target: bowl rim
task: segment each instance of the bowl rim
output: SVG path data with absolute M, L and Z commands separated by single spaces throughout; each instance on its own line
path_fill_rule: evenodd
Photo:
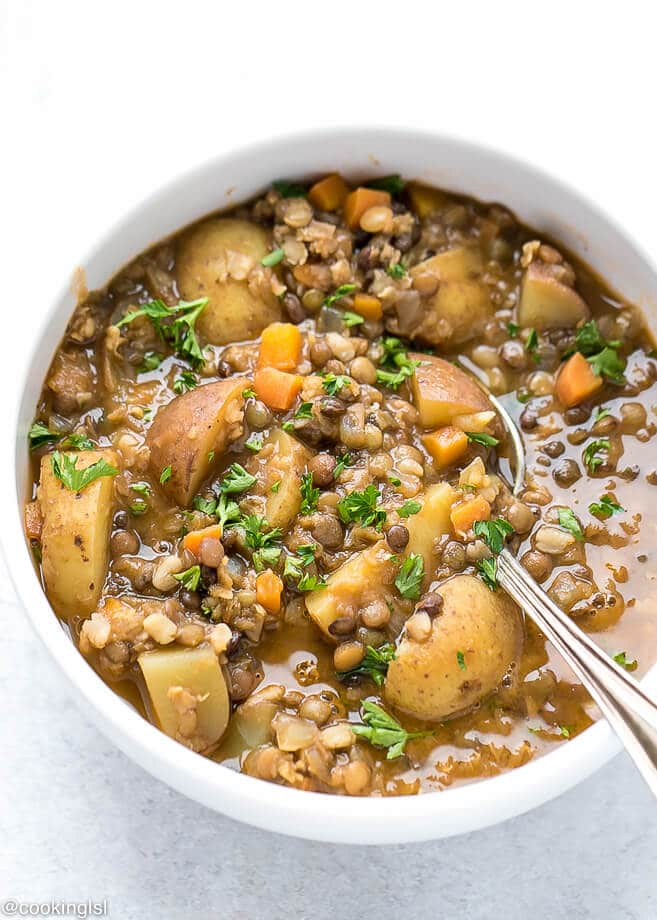
M 33 567 L 23 530 L 21 500 L 16 484 L 15 443 L 24 435 L 19 429 L 21 402 L 37 349 L 70 283 L 61 284 L 36 322 L 29 355 L 25 357 L 11 392 L 9 450 L 0 452 L 3 481 L 12 485 L 2 491 L 6 525 L 0 533 L 0 541 L 18 600 L 48 652 L 76 690 L 76 697 L 102 733 L 148 772 L 189 797 L 228 816 L 268 830 L 310 839 L 346 843 L 396 843 L 432 839 L 482 828 L 520 814 L 559 795 L 603 766 L 622 747 L 606 721 L 601 719 L 567 743 L 521 766 L 496 776 L 435 792 L 409 796 L 371 797 L 345 797 L 292 789 L 250 777 L 192 753 L 147 722 L 104 682 L 79 653 L 50 607 Z M 221 170 L 224 165 L 239 158 L 266 157 L 274 150 L 341 138 L 366 147 L 396 142 L 441 144 L 492 160 L 558 190 L 579 203 L 600 223 L 610 226 L 655 274 L 655 264 L 640 245 L 613 218 L 564 181 L 509 153 L 446 133 L 402 128 L 348 126 L 283 134 L 226 151 L 179 173 L 144 196 L 90 245 L 79 264 L 87 265 L 150 205 L 176 197 L 184 187 Z M 653 685 L 657 670 L 654 665 L 643 680 Z

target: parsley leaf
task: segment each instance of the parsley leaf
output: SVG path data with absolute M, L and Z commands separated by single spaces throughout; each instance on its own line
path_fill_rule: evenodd
M 380 177 L 372 180 L 366 183 L 365 187 L 387 192 L 392 196 L 399 195 L 405 187 L 405 183 L 399 174 L 391 174 L 391 175 Z
M 583 452 L 583 459 L 585 464 L 591 473 L 595 473 L 599 466 L 603 465 L 604 458 L 598 455 L 601 453 L 607 453 L 611 446 L 609 438 L 603 438 L 592 441 Z
M 263 436 L 261 433 L 253 432 L 245 442 L 245 447 L 255 453 L 260 451 L 263 446 Z
M 395 584 L 401 595 L 405 598 L 415 600 L 419 599 L 424 572 L 424 560 L 422 554 L 410 554 L 404 561 L 395 580 Z
M 610 495 L 603 495 L 599 502 L 593 502 L 588 505 L 590 513 L 602 518 L 606 519 L 610 517 L 616 512 L 623 512 L 625 509 L 619 504 Z
M 500 443 L 498 438 L 483 432 L 465 432 L 469 442 L 477 443 L 487 447 L 492 447 L 497 445 Z
M 333 472 L 333 477 L 336 481 L 346 467 L 352 465 L 352 460 L 351 456 L 349 452 L 345 452 L 344 454 L 338 456 L 337 462 Z
M 144 354 L 139 370 L 141 373 L 148 372 L 155 370 L 159 367 L 162 361 L 162 355 L 156 352 L 149 351 Z
M 336 375 L 332 373 L 327 373 L 323 375 L 322 384 L 323 388 L 328 395 L 335 396 L 340 392 L 343 387 L 349 385 L 350 381 L 350 377 L 345 375 Z
M 575 348 L 566 352 L 563 357 L 567 357 L 576 350 L 586 357 L 589 361 L 595 374 L 606 377 L 612 382 L 619 384 L 623 382 L 623 373 L 627 362 L 617 354 L 621 344 L 620 340 L 607 340 L 603 337 L 595 320 L 590 320 L 582 325 L 575 335 Z
M 196 591 L 199 584 L 201 572 L 200 565 L 196 564 L 183 572 L 173 575 L 174 579 L 180 582 L 183 587 L 189 591 Z
M 165 484 L 171 477 L 172 473 L 172 469 L 171 465 L 167 465 L 162 471 L 159 480 L 160 484 Z
M 30 444 L 30 449 L 34 450 L 48 443 L 56 442 L 60 436 L 56 433 L 51 432 L 47 426 L 40 422 L 34 422 L 30 429 L 28 437 Z
M 147 502 L 143 500 L 138 500 L 129 505 L 129 510 L 133 516 L 140 516 L 146 513 L 149 507 Z
M 238 463 L 233 463 L 226 474 L 222 479 L 220 487 L 223 494 L 237 494 L 245 491 L 251 487 L 256 481 L 256 477 L 250 474 Z
M 495 557 L 484 559 L 476 561 L 476 566 L 479 571 L 481 578 L 490 590 L 495 591 L 497 587 L 497 561 Z
M 283 260 L 285 254 L 283 248 L 277 248 L 263 257 L 261 260 L 261 264 L 265 267 L 273 267 Z
M 307 592 L 325 588 L 326 586 L 326 581 L 319 576 L 310 574 L 306 572 L 302 575 L 297 584 L 298 591 Z
M 312 410 L 313 406 L 312 402 L 302 402 L 294 414 L 294 418 L 312 418 Z
M 431 735 L 433 731 L 407 732 L 398 721 L 379 706 L 368 700 L 362 702 L 362 717 L 365 724 L 361 725 L 357 724 L 350 726 L 355 734 L 365 739 L 375 746 L 387 748 L 387 759 L 392 760 L 404 753 L 406 743 L 410 740 Z
M 378 687 L 382 686 L 387 672 L 389 663 L 396 658 L 394 645 L 385 643 L 377 648 L 368 645 L 365 655 L 361 662 L 353 668 L 343 671 L 336 672 L 337 677 L 341 682 L 357 676 L 370 677 Z
M 218 500 L 215 498 L 211 499 L 207 499 L 200 495 L 196 495 L 193 500 L 193 507 L 202 513 L 212 516 L 216 513 L 218 505 Z
M 514 322 L 510 321 L 507 325 L 507 331 L 510 337 L 513 338 L 517 337 L 520 328 L 518 324 Z
M 400 279 L 406 276 L 407 270 L 404 265 L 400 262 L 392 265 L 388 265 L 386 269 L 387 274 L 394 279 Z
M 307 191 L 305 187 L 299 183 L 295 183 L 284 180 L 277 180 L 272 182 L 272 186 L 283 198 L 302 197 L 306 197 Z
M 624 374 L 626 363 L 624 359 L 620 357 L 615 349 L 606 346 L 602 351 L 588 358 L 590 364 L 594 373 L 599 376 L 604 376 L 613 383 L 620 384 L 624 383 Z
M 340 518 L 344 523 L 355 522 L 364 527 L 373 525 L 379 532 L 387 516 L 385 510 L 378 506 L 379 493 L 375 485 L 370 484 L 361 492 L 352 492 L 339 501 L 337 508 Z
M 388 474 L 388 478 L 390 482 L 393 486 L 397 487 L 401 485 L 401 481 L 398 477 L 394 475 Z
M 272 484 L 270 488 L 270 492 L 275 494 L 279 491 L 281 484 L 281 480 L 277 480 Z
M 618 653 L 613 656 L 613 660 L 622 667 L 628 671 L 632 671 L 636 670 L 638 666 L 638 662 L 636 659 L 632 660 L 628 659 L 625 651 L 623 651 Z
M 532 357 L 535 363 L 540 362 L 540 357 L 538 353 L 539 343 L 539 338 L 536 329 L 531 328 L 525 343 L 525 349 Z
M 147 482 L 137 482 L 130 485 L 130 489 L 142 495 L 151 495 L 151 489 Z
M 611 411 L 606 407 L 598 406 L 595 411 L 594 418 L 594 422 L 597 422 L 607 417 L 611 416 Z
M 207 297 L 191 301 L 182 301 L 170 308 L 161 300 L 157 299 L 142 305 L 137 309 L 126 314 L 115 326 L 119 328 L 130 323 L 143 315 L 149 318 L 161 339 L 172 348 L 175 353 L 190 361 L 195 368 L 203 363 L 203 355 L 195 333 L 195 322 L 209 301 Z
M 277 562 L 282 550 L 280 546 L 273 545 L 280 539 L 282 532 L 280 528 L 276 527 L 270 529 L 267 521 L 263 517 L 253 514 L 244 518 L 240 523 L 244 530 L 245 543 L 253 551 L 252 558 L 256 571 L 260 571 L 267 565 L 272 565 Z
M 241 513 L 238 504 L 234 501 L 228 498 L 222 492 L 217 502 L 214 511 L 206 513 L 216 513 L 219 522 L 222 528 L 232 523 L 238 523 L 241 519 Z
M 62 443 L 62 447 L 78 450 L 90 450 L 94 449 L 94 444 L 89 438 L 84 435 L 74 432 L 67 436 Z
M 252 388 L 247 388 L 242 391 L 242 397 L 245 399 L 250 398 L 254 398 L 256 397 L 256 393 L 254 389 Z
M 574 536 L 577 541 L 584 541 L 584 534 L 579 522 L 571 509 L 562 507 L 557 509 L 559 525 L 563 528 L 568 531 Z
M 301 484 L 300 489 L 302 499 L 300 509 L 301 515 L 307 515 L 312 513 L 316 510 L 320 492 L 319 487 L 313 487 L 313 478 L 312 473 L 308 472 L 301 475 Z
M 365 318 L 359 314 L 352 311 L 344 311 L 342 317 L 344 324 L 348 327 L 352 327 L 361 324 L 365 322 Z
M 382 341 L 384 352 L 380 367 L 377 370 L 377 382 L 396 390 L 403 382 L 414 374 L 416 367 L 420 365 L 420 360 L 410 360 L 401 340 L 394 337 L 385 337 Z
M 101 477 L 117 475 L 118 469 L 111 465 L 101 458 L 83 469 L 77 469 L 78 456 L 73 457 L 55 450 L 51 456 L 51 468 L 54 475 L 71 491 L 80 492 L 92 482 Z
M 398 510 L 399 517 L 407 518 L 414 514 L 418 513 L 422 509 L 422 504 L 415 500 L 408 500 Z
M 476 521 L 473 526 L 473 531 L 476 536 L 481 536 L 491 552 L 497 555 L 503 549 L 506 537 L 513 533 L 513 527 L 505 518 L 498 518 L 497 519 L 484 521 Z
M 323 302 L 323 306 L 330 306 L 338 300 L 354 292 L 358 287 L 354 284 L 342 284 L 331 294 L 326 296 Z
M 464 653 L 461 651 L 457 651 L 456 654 L 457 661 L 459 668 L 463 671 L 467 670 L 467 666 L 465 660 Z
M 283 574 L 286 577 L 301 578 L 303 575 L 303 569 L 308 567 L 313 563 L 317 547 L 316 544 L 303 544 L 298 546 L 294 555 L 290 554 L 286 556 Z
M 181 371 L 181 375 L 174 380 L 173 387 L 174 392 L 179 395 L 196 387 L 198 383 L 198 379 L 194 373 L 187 370 Z

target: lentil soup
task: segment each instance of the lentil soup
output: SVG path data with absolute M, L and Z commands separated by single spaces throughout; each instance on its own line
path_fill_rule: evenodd
M 654 661 L 656 516 L 649 511 L 657 480 L 657 359 L 639 313 L 554 241 L 520 224 L 508 210 L 388 175 L 354 188 L 335 173 L 309 185 L 276 181 L 261 197 L 226 214 L 212 215 L 138 256 L 103 289 L 82 297 L 48 373 L 30 433 L 34 488 L 24 523 L 50 602 L 85 658 L 105 681 L 173 739 L 233 769 L 295 788 L 350 795 L 414 794 L 500 773 L 566 742 L 598 717 L 595 704 L 538 630 L 496 586 L 496 555 L 506 542 L 549 595 L 627 668 L 641 673 Z M 502 401 L 523 431 L 529 465 L 524 489 L 514 496 L 505 434 L 495 411 L 475 377 Z

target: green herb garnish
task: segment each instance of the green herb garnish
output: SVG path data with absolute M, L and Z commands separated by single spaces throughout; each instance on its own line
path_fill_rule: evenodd
M 203 355 L 195 333 L 195 322 L 209 301 L 207 297 L 188 302 L 183 300 L 170 308 L 160 299 L 153 300 L 126 314 L 115 326 L 119 328 L 130 323 L 138 317 L 145 316 L 149 318 L 160 338 L 173 349 L 175 353 L 188 360 L 196 368 L 203 363 Z
M 322 382 L 323 388 L 328 395 L 335 396 L 340 392 L 342 388 L 350 384 L 350 377 L 345 375 L 336 375 L 330 372 L 323 375 Z
M 377 648 L 368 645 L 364 658 L 357 666 L 346 671 L 336 672 L 336 676 L 341 682 L 357 676 L 369 677 L 378 687 L 382 686 L 390 663 L 395 657 L 395 647 L 389 643 L 385 643 Z
M 309 419 L 312 418 L 312 412 L 313 406 L 312 402 L 302 402 L 294 414 L 294 418 L 300 419 L 305 418 Z
M 375 485 L 370 484 L 361 492 L 353 492 L 344 497 L 338 504 L 338 512 L 341 519 L 344 523 L 355 522 L 363 527 L 373 526 L 380 531 L 387 516 L 385 510 L 378 506 L 379 493 Z
M 457 661 L 459 668 L 463 671 L 467 670 L 467 666 L 465 660 L 464 653 L 461 651 L 457 651 L 456 654 Z
M 632 660 L 628 659 L 625 651 L 623 651 L 618 653 L 613 656 L 613 660 L 622 667 L 629 671 L 633 671 L 637 669 L 638 665 L 638 661 L 635 659 Z
M 155 370 L 159 367 L 163 359 L 159 353 L 151 351 L 147 351 L 144 355 L 140 366 L 139 371 L 143 373 Z
M 226 474 L 222 479 L 220 487 L 223 494 L 237 494 L 245 491 L 251 487 L 256 481 L 256 477 L 250 474 L 238 463 L 233 463 Z
M 307 193 L 307 189 L 299 183 L 289 182 L 285 180 L 277 180 L 272 182 L 272 186 L 283 198 L 306 197 Z
M 599 421 L 607 417 L 611 416 L 611 411 L 606 407 L 598 406 L 595 411 L 594 418 L 594 423 Z
M 592 366 L 593 371 L 599 376 L 605 376 L 611 381 L 618 384 L 623 383 L 623 373 L 625 369 L 625 360 L 618 355 L 618 350 L 622 343 L 618 340 L 607 340 L 603 337 L 595 320 L 590 320 L 582 325 L 575 335 L 575 347 L 566 352 L 563 357 L 567 357 L 577 350 L 588 359 Z
M 347 327 L 351 327 L 365 323 L 365 318 L 361 315 L 351 311 L 344 311 L 342 317 L 344 323 Z
M 171 477 L 172 473 L 172 469 L 171 465 L 167 465 L 162 471 L 159 480 L 160 484 L 164 485 Z
M 51 468 L 54 475 L 71 491 L 80 492 L 92 482 L 99 478 L 107 476 L 114 476 L 118 474 L 118 469 L 108 463 L 102 458 L 83 469 L 77 469 L 78 456 L 73 457 L 55 450 L 51 456 Z
M 422 509 L 422 504 L 415 500 L 407 500 L 398 510 L 399 517 L 407 518 L 414 514 L 418 513 Z
M 272 484 L 270 488 L 270 492 L 274 494 L 277 494 L 280 488 L 281 484 L 281 480 L 277 480 Z
M 151 495 L 151 488 L 147 483 L 143 482 L 138 482 L 130 484 L 130 489 L 135 492 L 142 495 Z
M 407 275 L 407 270 L 404 265 L 400 262 L 396 263 L 397 264 L 389 265 L 386 269 L 386 273 L 394 279 L 401 279 Z
M 223 529 L 226 525 L 239 523 L 241 519 L 241 513 L 238 505 L 235 501 L 228 499 L 226 495 L 222 493 L 217 501 L 214 511 L 206 513 L 215 513 Z
M 277 248 L 262 258 L 260 263 L 265 267 L 273 267 L 283 260 L 285 254 L 283 248 Z
M 174 381 L 173 386 L 173 391 L 179 395 L 196 387 L 198 383 L 198 379 L 194 373 L 185 369 Z
M 282 550 L 280 546 L 273 545 L 280 539 L 282 533 L 281 529 L 277 527 L 270 529 L 268 523 L 263 517 L 253 514 L 244 518 L 240 523 L 244 530 L 245 540 L 246 545 L 253 551 L 252 558 L 256 571 L 260 571 L 267 565 L 272 565 L 276 563 Z
M 396 390 L 401 384 L 415 373 L 415 369 L 420 365 L 421 361 L 410 359 L 402 342 L 396 337 L 385 337 L 382 341 L 384 352 L 380 366 L 377 370 L 377 382 Z
M 212 516 L 216 514 L 218 503 L 217 498 L 207 499 L 200 495 L 196 495 L 193 500 L 193 507 L 202 513 Z
M 497 559 L 494 557 L 480 560 L 476 561 L 476 566 L 482 579 L 490 590 L 495 591 L 497 587 Z
M 255 453 L 260 451 L 263 446 L 263 435 L 260 433 L 253 432 L 245 442 L 245 447 Z
M 256 397 L 256 393 L 254 389 L 252 388 L 247 388 L 242 391 L 242 397 L 245 399 L 250 398 L 254 398 Z
M 361 712 L 364 724 L 350 726 L 355 734 L 365 739 L 375 746 L 388 749 L 386 759 L 391 760 L 403 755 L 408 740 L 429 736 L 434 733 L 430 731 L 407 732 L 398 721 L 379 706 L 368 700 L 362 702 Z
M 351 455 L 348 451 L 343 454 L 338 456 L 337 462 L 333 472 L 333 477 L 336 481 L 346 467 L 351 465 L 352 461 Z
M 583 452 L 583 459 L 590 472 L 593 473 L 603 464 L 604 458 L 598 455 L 601 453 L 607 453 L 611 446 L 609 438 L 603 438 L 592 441 Z
M 400 195 L 406 184 L 399 174 L 391 174 L 391 175 L 380 177 L 372 180 L 366 183 L 364 187 L 388 192 L 392 196 Z
M 500 443 L 498 438 L 483 432 L 464 432 L 470 442 L 477 443 L 487 447 L 494 447 Z
M 129 510 L 133 516 L 140 516 L 146 513 L 149 507 L 147 502 L 143 500 L 138 500 L 129 505 Z
M 388 478 L 390 482 L 393 486 L 397 487 L 401 485 L 401 481 L 398 477 L 394 475 L 388 474 Z
M 510 337 L 513 338 L 517 337 L 520 326 L 516 323 L 511 321 L 507 325 L 507 332 Z
M 326 581 L 320 576 L 304 572 L 297 583 L 298 590 L 305 592 L 324 589 L 326 586 Z
M 540 358 L 537 352 L 539 345 L 539 336 L 535 328 L 530 329 L 525 345 L 525 348 L 528 353 L 532 355 L 534 362 L 538 362 Z
M 611 517 L 615 512 L 623 512 L 625 509 L 619 504 L 609 495 L 603 495 L 599 502 L 591 502 L 588 507 L 590 513 L 604 519 Z
M 189 591 L 196 591 L 199 584 L 201 572 L 200 565 L 197 564 L 178 574 L 174 574 L 173 576 L 183 587 Z
M 513 533 L 513 527 L 505 518 L 498 518 L 497 519 L 484 521 L 476 521 L 473 526 L 473 531 L 475 535 L 481 537 L 491 551 L 496 555 L 503 549 L 506 538 Z
M 571 509 L 562 507 L 557 509 L 559 525 L 563 528 L 568 531 L 574 536 L 577 541 L 584 541 L 584 534 L 579 522 Z
M 338 300 L 354 292 L 358 287 L 354 284 L 342 284 L 331 294 L 326 296 L 322 304 L 327 307 L 330 306 Z
M 424 560 L 422 554 L 410 554 L 404 561 L 395 580 L 395 584 L 402 597 L 413 600 L 419 599 L 424 575 Z
M 317 505 L 320 493 L 320 489 L 313 486 L 313 474 L 308 472 L 301 475 L 301 483 L 300 487 L 302 502 L 301 500 L 300 514 L 305 515 L 311 514 L 317 509 Z
M 51 432 L 49 428 L 40 422 L 34 422 L 30 429 L 28 436 L 31 451 L 48 443 L 52 443 L 58 441 L 60 437 L 58 433 Z

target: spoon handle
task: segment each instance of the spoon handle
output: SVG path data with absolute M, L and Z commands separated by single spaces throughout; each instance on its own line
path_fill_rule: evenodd
M 553 602 L 512 555 L 505 548 L 498 556 L 497 578 L 499 584 L 534 621 L 571 667 L 586 687 L 619 737 L 655 796 L 657 796 L 657 706 L 633 678 L 598 646 Z

